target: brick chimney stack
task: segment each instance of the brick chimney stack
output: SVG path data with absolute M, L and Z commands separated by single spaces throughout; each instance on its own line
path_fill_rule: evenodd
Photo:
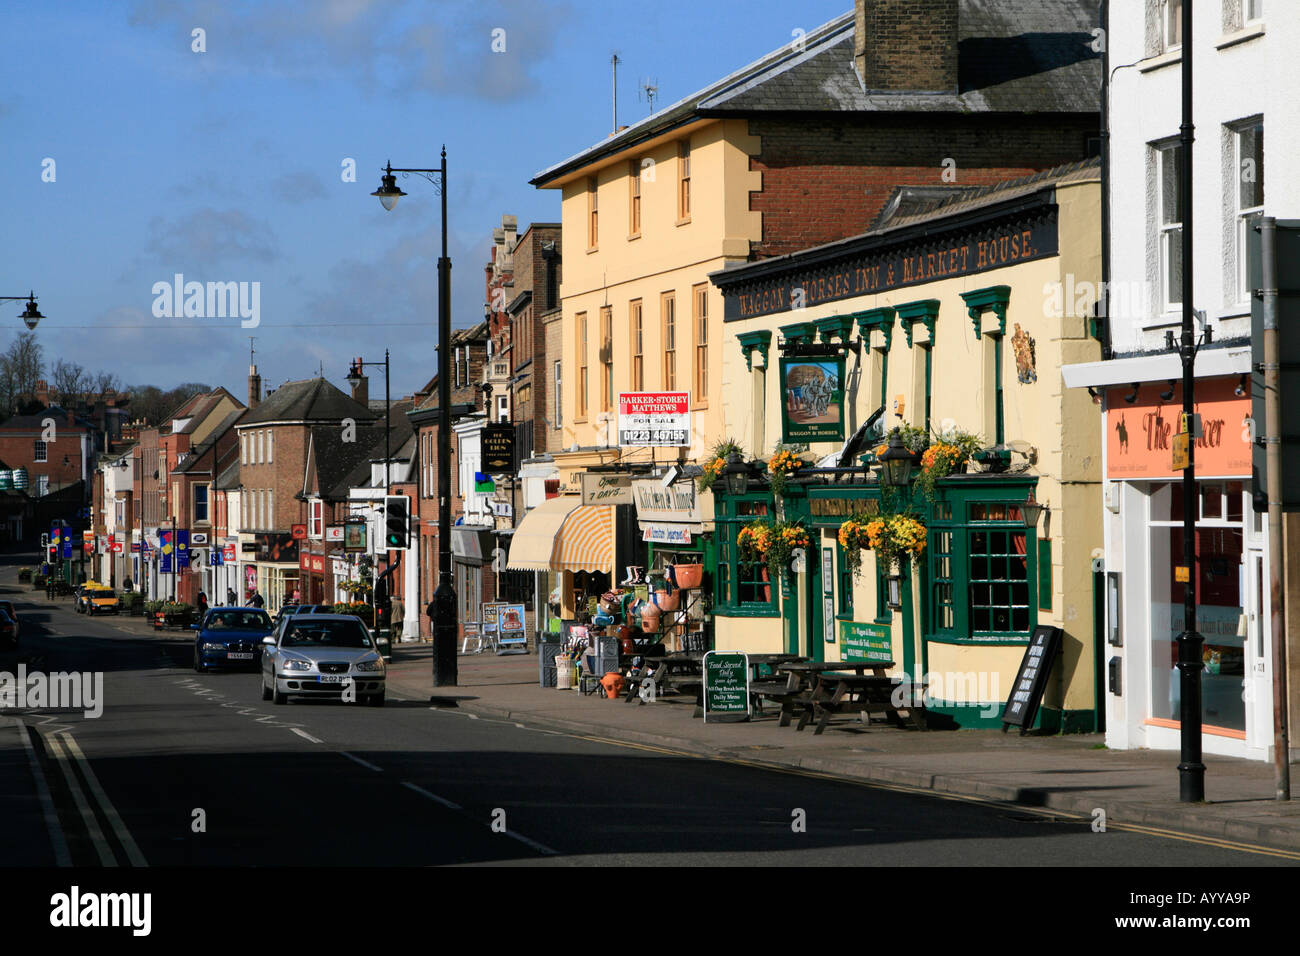
M 348 381 L 351 387 L 352 398 L 363 406 L 368 407 L 368 378 L 365 374 L 362 359 L 358 357 L 354 361 L 348 376 Z
M 958 0 L 855 0 L 855 27 L 854 56 L 856 68 L 867 90 L 886 92 L 956 92 L 958 88 Z
M 36 382 L 35 391 L 35 399 L 44 407 L 48 407 L 50 403 L 49 398 L 49 389 L 48 382 L 44 379 L 40 379 Z
M 257 365 L 250 365 L 248 380 L 248 408 L 251 410 L 256 408 L 260 404 L 261 396 L 261 378 L 257 371 Z

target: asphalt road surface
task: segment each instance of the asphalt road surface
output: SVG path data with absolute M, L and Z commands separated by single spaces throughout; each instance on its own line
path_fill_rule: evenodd
M 1116 829 L 1094 834 L 1089 821 L 1056 813 L 860 784 L 482 719 L 391 693 L 384 709 L 329 702 L 263 703 L 257 673 L 195 673 L 190 667 L 192 641 L 176 632 L 141 637 L 138 622 L 74 614 L 68 598 L 49 606 L 43 594 L 17 586 L 13 567 L 0 570 L 0 596 L 18 601 L 25 631 L 19 654 L 0 654 L 0 670 L 14 671 L 19 660 L 44 671 L 103 671 L 103 716 L 90 720 L 79 712 L 3 710 L 24 720 L 49 793 L 51 815 L 8 818 L 2 844 L 11 865 L 69 863 L 80 866 L 418 866 L 456 864 L 558 864 L 940 866 L 1163 866 L 1186 868 L 1293 864 L 1298 854 L 1225 848 L 1198 838 L 1175 839 Z M 36 786 L 31 770 L 15 757 L 5 787 Z

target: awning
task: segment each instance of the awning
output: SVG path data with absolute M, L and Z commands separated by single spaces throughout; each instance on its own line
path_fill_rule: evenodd
M 580 496 L 562 496 L 544 501 L 525 515 L 513 534 L 507 568 L 519 570 L 580 570 L 613 572 L 613 507 L 597 505 L 582 506 Z

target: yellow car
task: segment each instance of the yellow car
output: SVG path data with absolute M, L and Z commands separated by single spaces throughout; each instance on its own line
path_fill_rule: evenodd
M 115 614 L 119 612 L 119 600 L 115 591 L 110 587 L 93 582 L 89 582 L 82 586 L 78 599 L 78 610 L 88 614 L 107 613 Z

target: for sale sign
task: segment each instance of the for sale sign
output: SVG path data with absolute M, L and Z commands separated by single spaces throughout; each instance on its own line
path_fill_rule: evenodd
M 688 392 L 637 392 L 619 394 L 619 445 L 625 447 L 685 447 L 690 445 L 690 413 Z

